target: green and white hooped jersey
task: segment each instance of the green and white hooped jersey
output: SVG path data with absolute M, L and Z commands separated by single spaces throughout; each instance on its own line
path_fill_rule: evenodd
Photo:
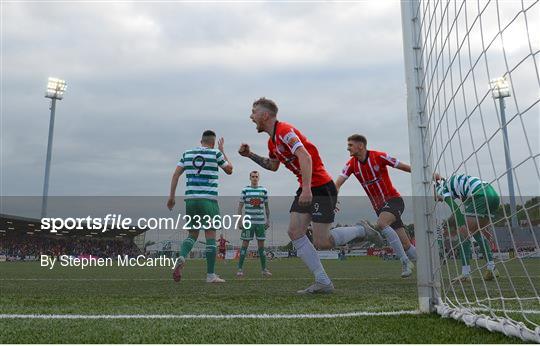
M 443 198 L 450 197 L 454 199 L 458 198 L 462 198 L 466 199 L 472 196 L 474 192 L 476 192 L 485 182 L 480 179 L 476 177 L 470 176 L 463 174 L 458 175 L 453 175 L 446 180 L 441 180 L 436 186 L 436 193 Z
M 242 190 L 241 195 L 240 202 L 244 204 L 245 215 L 250 216 L 252 224 L 266 224 L 265 204 L 268 200 L 268 193 L 267 189 L 261 186 L 255 187 L 247 186 Z
M 186 175 L 186 189 L 185 194 L 186 198 L 200 198 L 215 199 L 218 195 L 218 171 L 219 167 L 226 167 L 228 164 L 220 150 L 203 147 L 197 147 L 194 149 L 185 151 L 176 166 L 183 167 Z

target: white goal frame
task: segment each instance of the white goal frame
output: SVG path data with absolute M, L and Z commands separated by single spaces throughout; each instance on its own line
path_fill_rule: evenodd
M 425 44 L 422 40 L 422 21 L 429 21 L 429 18 L 420 18 L 426 14 L 421 11 L 421 0 L 402 0 L 401 5 L 401 12 L 404 58 L 407 98 L 407 110 L 409 139 L 412 173 L 412 194 L 416 244 L 418 253 L 417 270 L 417 282 L 418 288 L 419 310 L 424 313 L 437 313 L 444 317 L 450 317 L 463 322 L 469 326 L 484 327 L 491 331 L 496 331 L 528 341 L 540 343 L 540 327 L 533 331 L 523 323 L 492 313 L 483 315 L 481 309 L 474 309 L 450 306 L 441 299 L 441 283 L 439 251 L 437 245 L 436 219 L 433 213 L 435 202 L 433 192 L 433 161 L 429 154 L 431 137 L 429 125 L 429 110 L 425 109 L 426 105 L 426 92 L 423 81 L 425 77 L 424 64 L 422 50 Z M 438 0 L 437 3 L 446 3 L 446 0 Z

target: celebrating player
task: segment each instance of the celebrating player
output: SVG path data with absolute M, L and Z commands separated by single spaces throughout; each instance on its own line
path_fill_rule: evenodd
M 192 220 L 186 226 L 191 228 L 189 235 L 183 242 L 180 249 L 180 257 L 178 263 L 173 272 L 174 281 L 180 281 L 187 257 L 198 237 L 200 228 L 196 229 L 209 217 L 211 221 L 215 216 L 219 216 L 219 207 L 216 199 L 218 195 L 218 165 L 227 174 L 232 174 L 233 167 L 224 152 L 224 139 L 220 138 L 218 142 L 218 150 L 214 149 L 216 136 L 212 130 L 208 130 L 203 133 L 200 146 L 184 152 L 180 158 L 172 178 L 169 197 L 167 206 L 171 211 L 175 204 L 175 196 L 177 184 L 181 175 L 186 171 L 186 190 L 185 194 L 186 214 Z M 216 249 L 216 230 L 208 228 L 204 229 L 206 240 L 207 283 L 221 283 L 226 281 L 215 274 Z
M 470 236 L 472 235 L 478 244 L 487 262 L 486 269 L 483 276 L 486 281 L 490 281 L 499 276 L 498 270 L 495 267 L 492 251 L 486 238 L 482 235 L 482 231 L 490 224 L 490 219 L 499 207 L 500 199 L 494 188 L 488 183 L 483 181 L 479 178 L 462 174 L 457 175 L 453 175 L 446 180 L 437 175 L 438 179 L 435 184 L 435 190 L 437 199 L 441 201 L 444 200 L 450 208 L 453 214 L 444 224 L 450 228 L 454 228 L 457 223 L 458 231 L 458 237 L 460 245 L 460 253 L 462 264 L 462 274 L 453 280 L 454 282 L 461 281 L 469 281 L 471 272 L 470 261 L 472 257 Z M 458 199 L 462 200 L 465 208 L 465 216 L 461 211 L 459 206 L 453 199 Z
M 315 276 L 315 283 L 297 293 L 328 293 L 333 292 L 334 286 L 324 269 L 314 245 L 322 249 L 328 249 L 345 244 L 353 239 L 366 236 L 366 230 L 362 227 L 342 227 L 329 230 L 334 220 L 334 211 L 336 203 L 337 191 L 331 176 L 327 173 L 317 149 L 301 132 L 291 125 L 277 120 L 278 108 L 274 101 L 264 98 L 260 98 L 253 103 L 251 119 L 255 124 L 258 132 L 266 132 L 270 137 L 268 141 L 269 157 L 262 157 L 252 152 L 248 144 L 243 143 L 239 150 L 240 155 L 248 157 L 265 169 L 277 171 L 281 162 L 296 176 L 300 184 L 290 210 L 290 221 L 288 232 L 298 255 Z M 307 238 L 306 231 L 311 221 L 313 229 L 313 245 Z
M 250 227 L 243 229 L 241 236 L 242 244 L 236 277 L 244 277 L 243 264 L 246 256 L 249 243 L 255 235 L 257 240 L 258 252 L 263 276 L 268 277 L 272 275 L 266 266 L 266 256 L 264 248 L 265 236 L 265 232 L 269 227 L 270 212 L 268 202 L 268 194 L 267 189 L 259 185 L 259 173 L 253 170 L 250 174 L 250 185 L 245 187 L 242 191 L 237 214 L 240 215 L 245 211 L 245 215 L 250 217 Z
M 353 173 L 363 187 L 371 202 L 378 216 L 377 224 L 386 239 L 402 263 L 402 277 L 409 277 L 412 273 L 414 266 L 411 261 L 416 259 L 416 250 L 408 236 L 401 218 L 404 208 L 404 202 L 397 190 L 393 186 L 388 174 L 387 165 L 410 173 L 410 166 L 382 152 L 367 149 L 367 140 L 365 136 L 354 134 L 347 138 L 347 148 L 351 157 L 335 183 L 338 190 Z

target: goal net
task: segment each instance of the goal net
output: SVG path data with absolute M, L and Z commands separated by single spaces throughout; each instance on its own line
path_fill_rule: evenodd
M 540 48 L 540 1 L 414 1 L 402 1 L 402 16 L 408 111 L 417 246 L 419 250 L 418 277 L 420 308 L 463 321 L 470 326 L 480 326 L 531 341 L 540 342 L 540 148 L 539 142 L 540 100 L 539 54 Z

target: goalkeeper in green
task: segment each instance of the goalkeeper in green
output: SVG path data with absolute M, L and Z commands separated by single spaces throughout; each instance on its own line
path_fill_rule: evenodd
M 483 276 L 485 281 L 490 281 L 499 276 L 494 264 L 492 251 L 487 240 L 481 232 L 490 224 L 490 216 L 493 217 L 500 204 L 500 200 L 499 196 L 493 187 L 489 184 L 476 177 L 460 174 L 458 175 L 453 175 L 447 179 L 442 178 L 436 174 L 435 189 L 437 200 L 446 202 L 450 208 L 453 215 L 448 219 L 446 223 L 450 228 L 454 228 L 457 224 L 460 255 L 462 263 L 462 274 L 452 281 L 466 281 L 470 280 L 471 268 L 470 269 L 471 251 L 471 243 L 470 236 L 472 235 L 475 240 L 478 244 L 482 253 L 487 261 L 486 269 Z M 463 201 L 465 213 L 461 212 L 460 207 L 454 200 L 459 199 Z

